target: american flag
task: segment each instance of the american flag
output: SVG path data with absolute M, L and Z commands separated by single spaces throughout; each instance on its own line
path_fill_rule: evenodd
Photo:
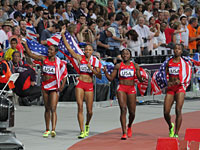
M 146 71 L 142 68 L 140 66 L 140 71 L 141 77 L 145 79 L 145 81 L 144 82 L 140 82 L 137 77 L 136 79 L 135 77 L 134 81 L 137 86 L 139 91 L 140 91 L 141 96 L 145 96 L 144 95 L 146 91 L 148 86 L 148 82 L 149 76 Z
M 57 47 L 59 43 L 61 38 L 61 34 L 59 33 L 55 33 L 54 35 L 47 39 L 47 45 L 49 46 L 53 45 L 57 45 Z
M 43 45 L 38 43 L 38 42 L 27 39 L 26 38 L 27 44 L 28 46 L 31 51 L 35 54 L 39 55 L 48 56 L 48 48 L 47 47 Z
M 159 71 L 158 71 L 154 73 L 151 81 L 151 85 L 152 89 L 151 90 L 153 95 L 161 94 L 161 90 L 167 87 L 167 77 L 165 69 L 166 69 L 166 65 L 167 65 L 170 59 L 172 59 L 172 57 L 170 57 L 161 65 Z M 191 68 L 191 64 L 190 59 L 186 57 L 182 57 L 181 59 L 181 63 L 179 73 L 179 78 L 181 83 L 186 90 L 187 87 L 190 83 L 192 70 Z
M 67 49 L 64 43 L 62 38 L 61 38 L 58 46 L 60 51 L 70 60 L 74 68 L 78 73 L 80 72 L 79 67 L 79 65 L 76 59 L 72 57 L 72 56 Z M 66 31 L 65 35 L 66 39 L 70 46 L 74 51 L 76 53 L 83 56 L 84 54 L 83 52 L 74 39 L 70 34 Z M 93 67 L 97 67 L 101 68 L 101 64 L 99 60 L 95 57 L 93 56 L 92 55 L 90 59 L 90 63 Z
M 37 35 L 37 33 L 33 25 L 29 23 L 27 23 L 26 28 L 26 37 L 27 39 L 37 41 L 36 33 Z

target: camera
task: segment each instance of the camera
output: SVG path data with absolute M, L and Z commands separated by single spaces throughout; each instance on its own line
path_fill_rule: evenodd
M 147 42 L 147 38 L 144 37 L 142 38 L 144 42 L 145 44 Z
M 88 29 L 84 31 L 87 33 L 88 31 Z

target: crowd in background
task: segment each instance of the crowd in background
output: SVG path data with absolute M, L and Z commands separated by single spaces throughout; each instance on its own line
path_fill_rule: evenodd
M 53 40 L 58 46 L 61 29 L 65 25 L 68 31 L 82 49 L 85 45 L 90 44 L 96 52 L 94 55 L 100 59 L 113 58 L 121 59 L 120 52 L 125 48 L 131 49 L 132 57 L 150 55 L 165 55 L 170 54 L 169 51 L 174 43 L 183 44 L 185 49 L 189 53 L 199 52 L 200 48 L 200 2 L 195 0 L 109 0 L 103 4 L 98 3 L 102 0 L 25 0 L 19 1 L 5 0 L 1 0 L 0 7 L 0 49 L 4 54 L 0 57 L 4 57 L 4 60 L 15 63 L 15 58 L 13 61 L 13 53 L 18 50 L 20 59 L 19 64 L 27 63 L 32 65 L 32 61 L 26 54 L 21 40 L 27 39 L 36 41 L 43 45 L 48 46 Z M 63 59 L 67 59 L 62 53 L 58 52 L 57 56 Z

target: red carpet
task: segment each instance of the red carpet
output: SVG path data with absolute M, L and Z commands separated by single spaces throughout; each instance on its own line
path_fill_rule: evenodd
M 121 128 L 116 129 L 103 133 L 87 138 L 71 146 L 68 150 L 155 150 L 156 148 L 157 137 L 168 137 L 168 127 L 164 119 L 165 118 L 159 118 L 157 119 L 141 122 L 142 123 L 137 123 L 133 125 L 133 137 L 128 139 L 125 141 L 120 140 L 121 132 Z M 179 133 L 179 139 L 183 141 L 185 133 L 186 128 L 200 128 L 200 111 L 195 111 L 197 112 L 185 113 L 183 116 L 183 120 L 180 132 Z M 173 122 L 175 116 L 172 117 L 172 118 Z

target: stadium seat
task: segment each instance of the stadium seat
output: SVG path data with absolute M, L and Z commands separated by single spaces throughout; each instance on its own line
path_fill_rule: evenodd
M 178 150 L 178 139 L 176 138 L 158 138 L 157 143 L 157 145 L 156 150 Z

